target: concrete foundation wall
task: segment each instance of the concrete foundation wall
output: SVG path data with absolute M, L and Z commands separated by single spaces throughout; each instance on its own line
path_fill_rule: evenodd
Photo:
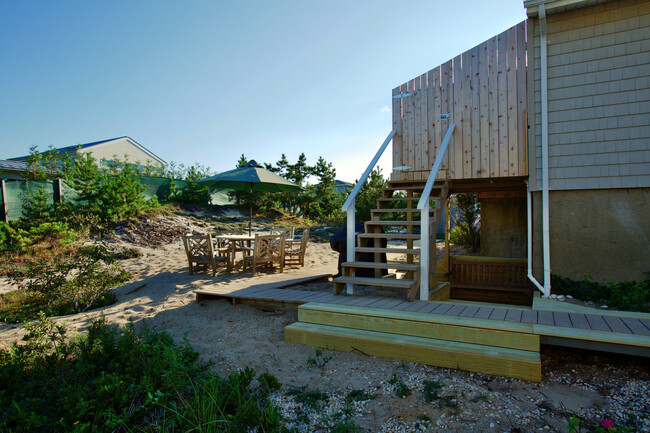
M 636 188 L 632 189 L 568 191 L 550 191 L 550 226 L 551 272 L 553 274 L 580 280 L 588 273 L 597 281 L 650 280 L 650 188 Z M 543 282 L 542 227 L 541 193 L 533 193 L 533 248 L 534 274 L 538 281 Z
M 481 256 L 516 258 L 527 258 L 527 231 L 526 198 L 491 198 L 489 199 L 481 199 Z

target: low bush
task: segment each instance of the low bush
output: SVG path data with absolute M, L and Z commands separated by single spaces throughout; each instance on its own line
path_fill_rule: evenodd
M 650 280 L 639 282 L 631 281 L 616 282 L 612 280 L 604 284 L 594 281 L 590 275 L 586 275 L 582 281 L 577 281 L 552 274 L 551 279 L 552 293 L 557 294 L 570 295 L 583 301 L 591 301 L 600 304 L 606 304 L 610 308 L 625 311 L 650 312 Z
M 178 345 L 166 332 L 156 332 L 145 327 L 137 333 L 132 323 L 120 329 L 99 319 L 90 325 L 84 337 L 69 339 L 64 325 L 53 323 L 42 314 L 36 324 L 27 325 L 26 344 L 13 344 L 10 349 L 0 351 L 0 430 L 16 433 L 62 431 L 77 432 L 156 431 L 200 431 L 281 431 L 278 410 L 268 401 L 268 394 L 251 387 L 255 372 L 249 369 L 231 373 L 226 380 L 208 372 L 206 366 L 194 364 L 198 355 L 185 340 Z
M 0 297 L 0 317 L 6 321 L 21 321 L 33 319 L 38 311 L 44 311 L 48 316 L 72 314 L 115 303 L 117 297 L 109 290 L 129 280 L 130 274 L 125 271 L 103 244 L 96 244 L 78 249 L 75 254 L 68 256 L 56 256 L 51 260 L 40 259 L 27 263 L 23 273 L 12 278 L 13 282 L 19 287 L 17 292 L 11 292 Z
M 16 222 L 10 223 L 0 222 L 0 252 L 22 252 L 38 244 L 42 244 L 41 248 L 49 249 L 66 246 L 75 241 L 78 237 L 77 232 L 69 228 L 68 224 L 64 222 L 43 222 L 34 225 L 21 222 Z

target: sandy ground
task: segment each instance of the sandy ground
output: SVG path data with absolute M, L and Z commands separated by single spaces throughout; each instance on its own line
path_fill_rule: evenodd
M 648 392 L 650 385 L 647 360 L 556 348 L 543 348 L 543 380 L 541 384 L 370 357 L 361 354 L 324 351 L 324 355 L 333 357 L 320 368 L 308 366 L 308 359 L 315 356 L 314 349 L 304 345 L 284 343 L 284 327 L 298 320 L 295 311 L 265 310 L 246 305 L 232 306 L 227 300 L 212 300 L 195 303 L 192 290 L 243 278 L 255 285 L 269 276 L 263 273 L 253 276 L 239 272 L 215 276 L 205 273 L 190 274 L 180 238 L 172 243 L 153 248 L 137 247 L 144 253 L 141 258 L 124 260 L 124 267 L 134 275 L 133 281 L 117 289 L 118 303 L 100 310 L 57 319 L 80 331 L 94 318 L 102 315 L 111 323 L 124 324 L 130 321 L 166 331 L 176 339 L 186 337 L 205 363 L 210 361 L 217 372 L 225 374 L 231 369 L 251 367 L 259 373 L 267 372 L 277 377 L 287 390 L 291 386 L 302 386 L 327 392 L 330 399 L 322 413 L 335 410 L 349 391 L 359 389 L 377 395 L 376 399 L 357 404 L 353 420 L 366 431 L 566 431 L 569 414 L 578 413 L 594 423 L 607 416 L 623 422 L 631 413 L 643 419 L 639 431 L 650 431 Z M 305 265 L 316 273 L 336 273 L 337 255 L 327 243 L 310 243 Z M 0 324 L 0 347 L 6 347 L 23 336 L 21 325 Z M 422 393 L 424 380 L 438 381 L 444 386 L 440 393 L 448 399 L 425 403 Z M 287 397 L 278 394 L 277 400 L 289 418 L 308 409 L 298 407 Z M 395 397 L 395 386 L 388 382 L 398 376 L 414 393 L 406 398 Z M 295 424 L 307 431 L 319 431 L 315 424 L 304 423 L 304 418 Z M 331 290 L 331 283 L 310 284 L 309 290 Z M 132 246 L 117 241 L 117 247 Z

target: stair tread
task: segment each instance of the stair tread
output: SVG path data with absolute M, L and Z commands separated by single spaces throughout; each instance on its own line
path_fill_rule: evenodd
M 380 278 L 358 277 L 350 277 L 342 276 L 333 279 L 333 282 L 338 283 L 346 283 L 362 285 L 367 285 L 385 287 L 405 288 L 409 288 L 416 283 L 415 280 L 406 279 Z
M 371 221 L 373 220 L 369 221 L 364 222 L 370 225 L 420 225 L 420 221 L 407 221 L 387 220 Z
M 324 325 L 300 322 L 296 322 L 284 328 L 286 329 L 299 330 L 311 332 L 317 332 L 332 335 L 345 335 L 353 337 L 358 340 L 361 339 L 382 343 L 404 344 L 405 346 L 426 347 L 450 351 L 452 352 L 473 354 L 485 357 L 523 361 L 537 364 L 541 364 L 541 358 L 539 352 L 525 350 L 482 345 L 481 344 L 442 340 L 429 338 L 394 334 L 376 331 L 363 330 L 347 328 L 329 325 Z
M 356 252 L 366 252 L 389 253 L 394 253 L 398 254 L 409 253 L 416 254 L 420 252 L 420 249 L 397 248 L 384 248 L 362 247 L 355 247 Z
M 420 239 L 420 234 L 392 233 L 364 233 L 358 235 L 357 234 L 358 238 L 366 238 L 371 239 L 375 238 L 380 239 Z
M 397 263 L 389 263 L 367 262 L 355 262 L 345 262 L 341 264 L 344 267 L 351 267 L 370 268 L 389 269 L 393 269 L 415 271 L 419 269 L 419 264 Z
M 371 212 L 415 212 L 419 213 L 421 209 L 413 208 L 409 208 L 397 209 L 391 208 L 388 208 L 384 209 L 372 209 Z M 434 212 L 436 210 L 434 209 L 430 209 L 430 212 Z

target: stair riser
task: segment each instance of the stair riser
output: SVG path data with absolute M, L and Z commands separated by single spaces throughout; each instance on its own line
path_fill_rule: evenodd
M 429 322 L 419 322 L 381 317 L 363 316 L 341 313 L 313 310 L 298 309 L 298 320 L 302 322 L 361 330 L 444 340 L 531 351 L 539 352 L 539 336 L 529 333 L 512 332 L 481 328 L 467 327 Z
M 509 359 L 495 353 L 491 355 L 488 350 L 483 354 L 438 347 L 433 339 L 429 344 L 414 344 L 408 341 L 401 342 L 386 338 L 384 334 L 370 335 L 350 335 L 350 333 L 340 333 L 335 330 L 328 330 L 310 331 L 291 326 L 285 327 L 285 342 L 306 344 L 310 346 L 348 352 L 354 352 L 391 359 L 495 375 L 539 382 L 541 381 L 541 364 L 538 353 L 536 359 L 527 360 Z

